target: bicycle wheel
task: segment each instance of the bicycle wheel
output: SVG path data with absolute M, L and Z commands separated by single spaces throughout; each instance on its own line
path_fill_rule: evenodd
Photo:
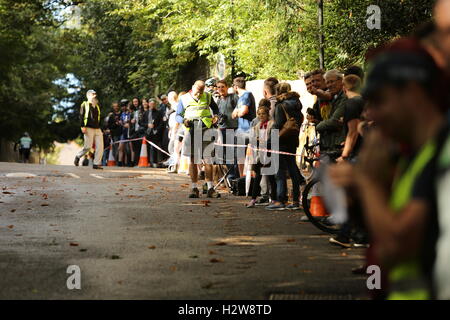
M 306 185 L 304 190 L 302 194 L 302 205 L 304 209 L 305 214 L 309 219 L 312 224 L 322 231 L 327 232 L 325 233 L 335 234 L 339 232 L 341 227 L 340 225 L 331 224 L 328 220 L 329 215 L 317 216 L 313 216 L 313 213 L 311 211 L 311 206 L 313 202 L 313 197 L 320 197 L 321 181 L 314 179 Z M 320 198 L 316 198 L 315 201 L 319 201 Z M 323 209 L 324 207 L 323 203 L 322 205 Z

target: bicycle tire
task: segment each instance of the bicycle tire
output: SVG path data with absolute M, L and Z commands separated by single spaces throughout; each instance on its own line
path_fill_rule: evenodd
M 309 194 L 315 184 L 320 181 L 317 179 L 313 179 L 306 185 L 302 194 L 302 204 L 305 214 L 313 225 L 322 231 L 331 234 L 337 234 L 340 230 L 340 226 L 336 225 L 329 225 L 324 223 L 324 218 L 317 218 L 313 216 L 310 210 L 310 203 Z

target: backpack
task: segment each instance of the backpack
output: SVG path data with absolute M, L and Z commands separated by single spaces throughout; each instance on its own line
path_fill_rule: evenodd
M 232 180 L 231 181 L 231 190 L 233 195 L 238 196 L 246 196 L 246 192 L 245 188 L 246 182 L 246 178 L 244 177 L 236 179 Z M 253 188 L 254 180 L 255 180 L 252 176 L 251 180 L 249 194 L 250 194 Z

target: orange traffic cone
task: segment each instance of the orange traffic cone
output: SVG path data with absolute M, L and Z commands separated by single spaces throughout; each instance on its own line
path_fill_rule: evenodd
M 116 162 L 113 154 L 113 149 L 111 145 L 109 152 L 109 156 L 108 159 L 107 166 L 116 166 Z
M 324 217 L 329 216 L 328 212 L 327 212 L 323 202 L 322 197 L 318 196 L 312 196 L 311 200 L 310 209 L 311 215 L 315 217 Z
M 147 167 L 149 166 L 147 148 L 147 142 L 145 136 L 142 140 L 141 152 L 139 161 L 138 166 L 139 167 Z

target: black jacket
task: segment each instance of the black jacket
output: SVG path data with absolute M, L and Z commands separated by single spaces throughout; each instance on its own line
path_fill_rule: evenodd
M 112 137 L 116 137 L 120 136 L 122 132 L 122 128 L 120 124 L 120 119 L 121 113 L 120 111 L 117 113 L 112 112 L 108 115 L 107 119 L 106 128 L 110 130 L 110 134 Z
M 152 138 L 157 139 L 161 138 L 164 128 L 163 116 L 161 112 L 157 109 L 153 109 L 153 110 L 150 109 L 144 113 L 142 120 L 139 124 L 145 128 L 146 132 L 146 137 L 148 138 Z M 154 125 L 154 129 L 148 128 L 149 122 L 149 117 L 150 111 L 152 114 L 152 122 Z
M 89 112 L 87 120 L 87 121 L 86 125 L 84 121 L 86 110 L 87 112 L 85 105 L 89 104 L 87 103 L 89 102 L 85 102 L 81 105 L 80 112 L 80 123 L 81 127 L 87 127 L 96 129 L 100 128 L 99 113 L 99 108 L 90 105 Z
M 277 97 L 277 102 L 275 107 L 274 124 L 274 128 L 281 130 L 286 122 L 287 120 L 283 107 L 283 105 L 289 116 L 294 117 L 300 127 L 303 122 L 304 118 L 302 112 L 302 105 L 300 101 L 300 97 L 298 93 L 294 92 L 288 92 Z M 299 136 L 292 136 L 290 137 L 286 137 L 280 138 L 279 142 L 280 148 L 278 150 L 292 153 L 296 153 L 296 150 L 299 144 Z

